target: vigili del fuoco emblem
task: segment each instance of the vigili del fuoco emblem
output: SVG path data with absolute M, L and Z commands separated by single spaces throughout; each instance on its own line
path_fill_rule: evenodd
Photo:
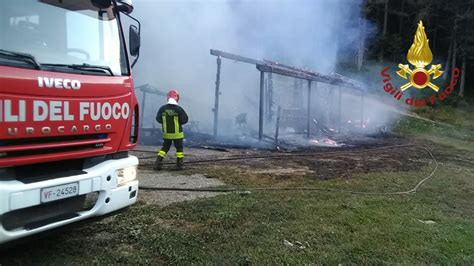
M 431 82 L 431 75 L 433 75 L 432 79 L 436 79 L 442 75 L 444 71 L 441 71 L 441 64 L 431 65 L 431 69 L 427 70 L 424 68 L 431 63 L 433 56 L 429 46 L 429 41 L 427 38 L 422 21 L 420 21 L 412 44 L 408 52 L 407 57 L 408 62 L 415 67 L 412 71 L 408 64 L 400 64 L 397 66 L 401 69 L 396 73 L 404 79 L 409 79 L 409 82 L 401 86 L 401 91 L 404 91 L 412 86 L 421 90 L 428 86 L 436 92 L 439 92 L 439 87 Z M 406 77 L 408 73 L 409 77 Z

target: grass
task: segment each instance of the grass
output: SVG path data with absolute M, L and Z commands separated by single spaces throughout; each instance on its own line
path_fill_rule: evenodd
M 455 107 L 451 105 L 441 105 L 436 107 L 428 106 L 422 107 L 418 107 L 413 110 L 417 114 L 432 120 L 448 123 L 459 127 L 470 128 L 474 128 L 474 118 L 471 116 L 474 112 L 474 106 L 471 102 L 471 104 L 466 104 L 459 106 Z
M 164 208 L 140 203 L 132 207 L 128 212 L 42 240 L 40 248 L 34 244 L 11 254 L 1 262 L 56 264 L 70 263 L 185 264 L 277 264 L 337 263 L 468 264 L 474 263 L 474 209 L 472 200 L 474 196 L 473 164 L 467 165 L 454 159 L 441 161 L 440 169 L 430 181 L 423 185 L 418 194 L 397 196 L 368 196 L 337 193 L 285 191 L 277 192 L 262 192 L 247 194 L 227 194 L 212 198 L 174 204 Z M 422 169 L 404 172 L 374 173 L 361 174 L 349 180 L 316 181 L 308 178 L 306 185 L 311 186 L 359 190 L 378 191 L 409 188 L 427 173 L 432 165 L 428 165 Z M 284 246 L 284 240 L 301 242 L 305 249 Z M 445 148 L 441 153 L 453 152 L 452 148 Z M 260 183 L 254 179 L 248 185 L 254 186 Z M 424 224 L 426 220 L 433 220 L 436 224 Z M 224 166 L 221 174 L 228 174 Z M 243 180 L 238 180 L 237 184 L 243 185 Z M 293 185 L 285 183 L 276 185 Z
M 474 264 L 474 158 L 473 137 L 465 132 L 466 127 L 440 128 L 418 121 L 409 120 L 401 123 L 397 130 L 427 143 L 427 137 L 436 133 L 433 152 L 439 162 L 439 169 L 431 179 L 422 185 L 416 194 L 392 196 L 355 195 L 344 193 L 289 191 L 267 192 L 254 192 L 250 194 L 228 193 L 213 198 L 177 203 L 163 208 L 142 203 L 135 204 L 129 211 L 101 221 L 68 230 L 63 233 L 41 240 L 41 246 L 31 243 L 0 257 L 0 264 L 18 263 L 23 264 L 116 264 L 215 264 L 219 265 L 238 264 L 337 264 L 341 263 L 370 264 Z M 269 186 L 310 186 L 322 188 L 375 192 L 408 190 L 429 173 L 435 164 L 427 156 L 419 160 L 421 166 L 399 171 L 358 172 L 347 178 L 317 179 L 310 173 L 303 173 L 296 177 L 254 173 L 250 167 L 216 166 L 198 169 L 212 177 L 218 177 L 230 185 L 242 187 Z M 284 244 L 284 240 L 300 244 L 290 247 Z
M 414 109 L 415 112 L 424 117 L 434 120 L 451 124 L 454 127 L 444 126 L 412 118 L 403 119 L 399 123 L 395 131 L 401 134 L 415 138 L 433 141 L 435 143 L 447 145 L 460 149 L 470 151 L 474 151 L 474 104 L 457 108 L 450 106 L 446 106 L 439 108 L 428 107 Z

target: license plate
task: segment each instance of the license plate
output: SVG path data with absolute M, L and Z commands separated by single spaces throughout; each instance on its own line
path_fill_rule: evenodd
M 77 183 L 72 183 L 68 184 L 57 186 L 42 189 L 41 192 L 41 201 L 42 203 L 49 202 L 61 199 L 72 197 L 78 195 L 79 191 L 79 184 Z

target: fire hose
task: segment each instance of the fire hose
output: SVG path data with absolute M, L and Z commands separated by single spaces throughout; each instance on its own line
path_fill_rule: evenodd
M 140 184 L 139 188 L 144 190 L 163 191 L 175 191 L 198 192 L 231 192 L 243 194 L 260 191 L 292 191 L 296 190 L 303 191 L 317 191 L 335 193 L 341 193 L 361 195 L 403 195 L 416 193 L 421 185 L 433 177 L 438 168 L 438 162 L 428 147 L 415 144 L 407 144 L 403 145 L 396 145 L 373 148 L 361 150 L 347 151 L 334 151 L 310 153 L 281 154 L 277 155 L 270 155 L 264 156 L 260 155 L 256 156 L 234 157 L 209 159 L 203 160 L 197 160 L 186 162 L 187 164 L 194 163 L 202 163 L 228 161 L 255 159 L 278 158 L 307 156 L 322 155 L 336 155 L 346 153 L 364 153 L 379 150 L 383 150 L 396 148 L 415 147 L 419 147 L 426 151 L 434 163 L 434 167 L 428 175 L 422 179 L 412 188 L 406 191 L 384 192 L 368 192 L 337 189 L 310 187 L 260 187 L 238 188 L 234 187 L 228 188 L 187 188 L 165 187 L 145 186 Z M 138 152 L 150 152 L 152 151 L 134 150 Z M 139 158 L 144 159 L 156 158 L 156 156 L 151 157 Z

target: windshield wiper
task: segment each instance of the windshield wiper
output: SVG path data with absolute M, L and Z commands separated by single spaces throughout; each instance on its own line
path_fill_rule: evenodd
M 97 70 L 104 73 L 108 73 L 112 76 L 114 76 L 113 72 L 110 67 L 106 66 L 92 65 L 84 63 L 85 64 L 47 64 L 45 63 L 42 65 L 46 66 L 55 67 L 65 67 L 78 70 L 94 71 L 97 72 Z
M 33 55 L 24 53 L 17 52 L 0 49 L 0 56 L 9 59 L 18 60 L 29 63 L 32 65 L 34 65 L 35 69 L 39 70 L 41 69 L 41 65 L 38 63 Z
M 106 66 L 92 65 L 84 63 L 85 64 L 73 64 L 69 66 L 74 69 L 85 70 L 89 70 L 87 69 L 94 70 L 103 70 L 109 73 L 110 73 L 111 76 L 114 76 L 113 72 L 110 67 Z

